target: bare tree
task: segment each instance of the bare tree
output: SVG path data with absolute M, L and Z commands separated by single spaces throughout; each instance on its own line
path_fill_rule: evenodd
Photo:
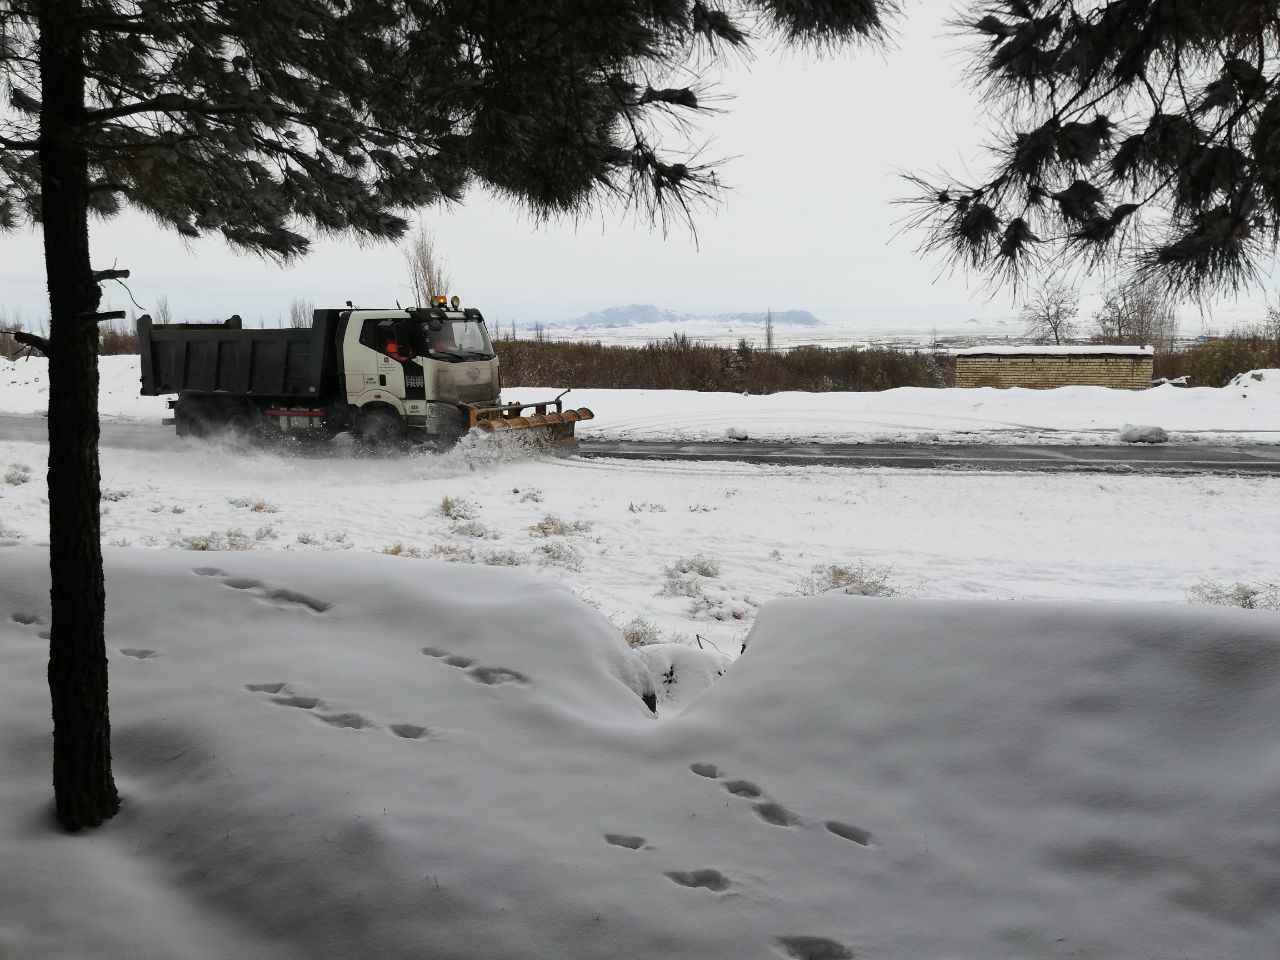
M 1025 335 L 1038 341 L 1059 345 L 1075 333 L 1075 322 L 1079 312 L 1079 294 L 1060 281 L 1051 281 L 1038 288 L 1024 303 L 1021 312 L 1021 318 L 1025 326 Z
M 1175 346 L 1179 329 L 1179 322 L 1176 305 L 1159 281 L 1149 278 L 1140 278 L 1126 282 L 1104 294 L 1103 305 L 1094 313 L 1095 336 L 1103 342 L 1153 346 L 1157 353 L 1167 353 Z
M 428 304 L 434 296 L 447 294 L 450 281 L 445 262 L 436 245 L 434 235 L 424 226 L 420 226 L 403 250 L 409 273 L 410 283 L 418 305 Z
M 1280 304 L 1268 304 L 1266 311 L 1266 316 L 1263 322 L 1263 330 L 1265 335 L 1270 339 L 1274 341 L 1280 342 Z
M 773 352 L 775 343 L 774 323 L 771 310 L 770 308 L 766 313 L 765 324 L 765 348 L 767 352 Z
M 302 298 L 296 298 L 291 301 L 289 316 L 289 328 L 304 329 L 311 327 L 314 308 L 313 302 Z
M 154 319 L 157 324 L 162 325 L 168 325 L 173 323 L 173 317 L 171 307 L 167 295 L 162 295 L 157 298 L 154 310 Z

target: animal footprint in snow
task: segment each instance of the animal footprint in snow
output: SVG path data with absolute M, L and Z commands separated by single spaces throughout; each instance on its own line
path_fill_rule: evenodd
M 229 576 L 218 568 L 210 567 L 200 567 L 193 571 L 196 575 L 221 578 L 224 586 L 232 589 L 252 592 L 261 598 L 278 606 L 290 606 L 308 609 L 315 613 L 324 613 L 333 606 L 329 602 L 316 599 L 305 594 L 285 588 L 272 588 L 255 579 Z
M 437 659 L 448 665 L 460 668 L 466 668 L 471 666 L 475 663 L 474 659 L 463 656 L 452 654 L 446 651 L 431 647 L 425 647 L 420 650 L 425 655 Z
M 24 612 L 15 612 L 11 614 L 11 620 L 16 623 L 23 625 L 32 625 L 41 623 L 42 621 L 36 614 Z
M 380 725 L 359 713 L 348 711 L 333 713 L 317 712 L 326 708 L 324 701 L 314 696 L 295 694 L 287 682 L 276 681 L 246 684 L 245 689 L 252 693 L 269 695 L 269 703 L 314 712 L 316 719 L 330 726 L 342 729 L 361 730 L 368 728 L 376 728 Z M 390 733 L 400 738 L 410 740 L 427 739 L 432 732 L 425 726 L 408 723 L 389 724 Z
M 681 886 L 693 888 L 704 888 L 716 892 L 721 892 L 729 888 L 731 884 L 728 878 L 718 870 L 707 868 L 687 872 L 677 871 L 666 872 L 667 877 Z
M 761 797 L 763 793 L 760 787 L 748 781 L 742 780 L 735 780 L 724 783 L 725 789 L 730 793 L 736 796 L 753 799 Z
M 800 817 L 780 804 L 766 798 L 763 789 L 751 781 L 739 779 L 734 779 L 723 782 L 724 789 L 732 795 L 750 800 L 759 800 L 751 806 L 758 817 L 771 825 L 786 827 L 796 826 L 802 822 Z M 699 776 L 709 779 L 720 779 L 723 773 L 714 763 L 698 762 L 691 765 L 690 770 Z
M 874 838 L 870 832 L 855 826 L 836 821 L 828 821 L 825 825 L 828 831 L 837 836 L 863 846 L 871 846 L 875 843 Z
M 617 834 L 604 834 L 604 840 L 610 845 L 622 847 L 633 850 L 642 849 L 646 843 L 645 837 Z
M 509 683 L 526 684 L 530 682 L 528 677 L 514 670 L 498 667 L 477 666 L 475 659 L 453 654 L 441 649 L 432 647 L 422 647 L 421 653 L 451 666 L 464 669 L 468 677 L 476 682 L 491 686 Z
M 427 738 L 431 732 L 426 727 L 413 724 L 400 723 L 390 725 L 389 729 L 394 735 L 403 739 L 407 739 L 414 740 Z
M 825 938 L 808 936 L 778 938 L 777 943 L 782 955 L 793 960 L 849 960 L 855 956 L 848 947 L 836 941 Z
M 272 698 L 271 702 L 280 705 L 293 707 L 305 710 L 312 710 L 320 704 L 319 698 L 306 696 L 287 695 L 289 696 L 277 696 Z
M 498 685 L 508 683 L 527 684 L 529 681 L 527 677 L 514 670 L 498 667 L 486 667 L 478 666 L 467 670 L 467 675 L 477 682 L 487 685 Z
M 787 827 L 794 826 L 801 822 L 799 817 L 778 803 L 767 801 L 752 805 L 756 815 L 767 823 L 778 826 Z
M 255 692 L 275 694 L 280 692 L 285 688 L 286 684 L 282 682 L 275 682 L 271 683 L 248 684 L 245 688 L 251 692 Z
M 152 659 L 158 655 L 156 651 L 150 649 L 132 648 L 122 648 L 118 651 L 123 655 L 138 660 Z
M 279 604 L 285 604 L 305 607 L 316 613 L 323 613 L 329 610 L 333 604 L 326 601 L 319 600 L 298 592 L 286 589 L 269 589 L 263 588 L 267 599 Z

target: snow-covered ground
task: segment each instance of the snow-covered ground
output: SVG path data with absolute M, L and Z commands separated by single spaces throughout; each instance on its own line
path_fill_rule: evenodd
M 907 388 L 861 393 L 784 393 L 762 396 L 685 391 L 575 390 L 565 402 L 593 409 L 597 418 L 578 427 L 582 438 L 707 441 L 725 440 L 732 435 L 762 440 L 845 442 L 891 442 L 895 441 L 1117 443 L 1117 433 L 1129 424 L 1158 426 L 1167 431 L 1171 442 L 1280 442 L 1280 371 L 1260 371 L 1261 380 L 1243 376 L 1238 384 L 1222 388 L 1182 388 L 1166 385 L 1139 392 L 1093 387 L 1075 387 L 1044 390 L 980 388 L 947 390 Z M 138 396 L 138 358 L 124 356 L 101 358 L 100 408 L 104 418 L 158 422 L 168 414 L 165 398 Z M 46 361 L 34 358 L 11 362 L 0 358 L 0 413 L 37 414 L 47 407 Z M 547 398 L 559 390 L 548 387 L 511 387 L 504 390 L 504 400 L 527 400 Z
M 782 601 L 763 610 L 741 659 L 679 715 L 654 719 L 642 702 L 637 660 L 601 615 L 537 575 L 369 555 L 108 550 L 108 642 L 114 702 L 114 763 L 125 806 L 114 822 L 83 836 L 62 836 L 50 825 L 44 633 L 49 616 L 42 549 L 0 546 L 4 615 L 0 620 L 0 955 L 41 960 L 351 960 L 697 957 L 701 960 L 1188 957 L 1197 960 L 1259 960 L 1280 943 L 1280 848 L 1275 841 L 1280 647 L 1276 615 L 1224 608 L 822 597 Z
M 622 627 L 641 616 L 667 637 L 695 642 L 697 637 L 733 654 L 761 603 L 806 589 L 817 567 L 892 567 L 889 583 L 920 597 L 1182 601 L 1203 575 L 1227 582 L 1280 581 L 1280 566 L 1268 530 L 1280 529 L 1280 480 L 1255 478 L 970 473 L 536 458 L 491 441 L 478 440 L 448 453 L 366 461 L 321 448 L 320 456 L 300 457 L 190 440 L 174 451 L 102 449 L 103 542 L 165 551 L 186 547 L 301 552 L 393 552 L 409 567 L 426 566 L 419 556 L 531 568 L 563 583 Z M 43 444 L 0 441 L 0 528 L 30 544 L 47 538 L 43 483 L 47 451 Z M 666 574 L 666 568 L 700 554 L 719 567 L 718 575 Z
M 1280 614 L 1188 604 L 1199 581 L 1279 583 L 1280 480 L 1265 478 L 1002 474 L 546 459 L 479 437 L 446 454 L 355 460 L 337 446 L 306 457 L 194 440 L 164 451 L 101 450 L 115 764 L 125 808 L 112 823 L 78 838 L 58 834 L 50 819 L 45 445 L 0 440 L 0 957 L 6 960 L 289 960 L 661 957 L 919 960 L 1157 957 L 1258 960 L 1280 943 L 1280 854 L 1273 823 L 1280 792 Z M 1274 428 L 1275 381 L 1269 373 L 1224 391 L 930 391 L 768 398 L 699 394 L 571 394 L 600 413 L 595 427 L 665 438 L 682 418 L 712 436 L 733 425 L 757 437 L 806 404 L 892 402 L 883 408 L 848 407 L 842 440 L 887 419 L 905 436 L 940 430 L 943 400 L 1004 404 L 984 428 L 995 437 L 1014 420 L 1070 427 L 1104 416 L 1111 434 L 1127 421 L 1243 433 Z M 135 358 L 105 358 L 102 408 L 120 419 L 160 419 L 164 402 L 135 397 Z M 0 372 L 0 411 L 34 414 L 45 403 L 34 360 Z M 858 582 L 900 597 L 800 596 Z M 1158 397 L 1158 410 L 1105 406 Z M 631 650 L 622 636 L 667 641 Z

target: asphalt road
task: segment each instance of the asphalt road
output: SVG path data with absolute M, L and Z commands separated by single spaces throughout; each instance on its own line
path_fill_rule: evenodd
M 1087 446 L 1083 445 L 919 444 L 865 444 L 726 442 L 700 443 L 632 441 L 581 441 L 578 452 L 582 457 L 636 460 L 715 461 L 763 463 L 796 466 L 814 465 L 864 468 L 949 469 L 1044 472 L 1137 472 L 1151 474 L 1237 474 L 1280 475 L 1280 444 L 1240 445 L 1170 445 L 1132 444 Z M 104 422 L 100 441 L 107 447 L 148 450 L 178 450 L 195 441 L 177 439 L 170 425 Z M 42 418 L 0 416 L 0 440 L 42 442 L 46 440 L 46 424 Z M 321 455 L 327 448 L 322 446 L 314 452 Z
M 776 464 L 929 469 L 950 468 L 954 469 L 1044 472 L 1134 472 L 1167 474 L 1190 473 L 1241 473 L 1280 475 L 1280 445 L 1211 445 L 1128 444 L 1100 446 L 1070 445 L 936 444 L 930 443 L 860 444 L 724 442 L 715 443 L 627 442 L 581 442 L 581 456 L 645 460 L 743 461 Z

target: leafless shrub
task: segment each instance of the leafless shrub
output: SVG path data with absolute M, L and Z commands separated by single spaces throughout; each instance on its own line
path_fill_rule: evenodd
M 854 595 L 887 597 L 898 596 L 903 593 L 891 580 L 892 566 L 867 564 L 860 561 L 854 565 L 833 564 L 816 566 L 810 575 L 803 577 L 797 582 L 796 593 L 805 596 L 836 592 Z
M 171 540 L 171 545 L 183 549 L 199 551 L 244 551 L 252 548 L 253 541 L 244 531 L 237 528 L 221 532 L 213 531 L 204 536 L 196 535 L 184 536 Z
M 626 623 L 620 628 L 623 638 L 631 647 L 635 647 L 654 644 L 662 642 L 663 638 L 660 631 L 652 621 L 642 616 L 636 616 Z
M 472 520 L 467 520 L 454 523 L 450 529 L 455 535 L 484 539 L 498 539 L 498 534 L 478 521 Z
M 463 498 L 444 495 L 441 500 L 438 510 L 441 515 L 452 520 L 474 520 L 477 508 L 475 504 Z
M 580 553 L 570 544 L 564 541 L 550 541 L 541 545 L 538 552 L 540 562 L 545 566 L 561 566 L 571 570 L 580 570 L 582 566 L 582 558 Z
M 381 553 L 392 556 L 402 556 L 420 559 L 426 556 L 421 549 L 417 547 L 407 547 L 401 542 L 398 541 L 381 549 Z
M 448 543 L 433 545 L 429 552 L 429 556 L 451 562 L 461 562 L 472 563 L 476 562 L 476 554 L 472 548 Z
M 491 566 L 521 566 L 527 562 L 527 558 L 523 555 L 511 550 L 496 549 L 481 551 L 479 557 L 481 563 Z
M 591 523 L 586 521 L 566 521 L 553 514 L 547 514 L 542 520 L 530 527 L 530 533 L 537 537 L 567 536 L 585 532 L 591 529 Z
M 720 567 L 717 561 L 700 553 L 686 558 L 679 558 L 664 567 L 660 594 L 666 596 L 685 596 L 696 597 L 701 595 L 700 585 L 701 579 L 719 577 Z
M 1233 606 L 1249 609 L 1280 611 L 1280 584 L 1272 583 L 1265 583 L 1252 584 L 1240 582 L 1227 584 L 1206 577 L 1201 579 L 1200 583 L 1188 590 L 1187 595 L 1192 602 Z

